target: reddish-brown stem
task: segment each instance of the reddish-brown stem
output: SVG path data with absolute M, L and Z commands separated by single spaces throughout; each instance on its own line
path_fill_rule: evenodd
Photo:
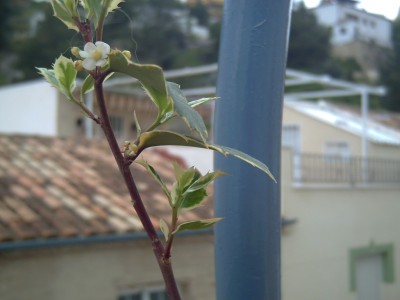
M 103 81 L 106 76 L 100 76 L 95 79 L 95 84 L 94 86 L 100 112 L 100 124 L 106 137 L 118 166 L 129 192 L 133 206 L 138 216 L 141 221 L 146 232 L 152 243 L 152 248 L 157 260 L 164 279 L 167 294 L 171 300 L 181 300 L 173 272 L 170 259 L 164 256 L 165 251 L 164 246 L 160 240 L 147 212 L 144 205 L 130 170 L 129 163 L 127 163 L 116 140 L 115 136 L 110 123 L 105 101 L 103 90 Z

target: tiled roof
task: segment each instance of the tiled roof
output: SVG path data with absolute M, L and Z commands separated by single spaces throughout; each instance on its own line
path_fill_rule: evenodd
M 110 235 L 142 231 L 142 227 L 131 205 L 130 199 L 107 144 L 101 140 L 68 139 L 26 136 L 14 136 L 0 135 L 0 242 L 58 238 L 63 237 L 83 237 L 101 235 Z M 143 167 L 133 163 L 132 171 L 138 187 L 154 224 L 158 229 L 160 216 L 169 221 L 169 207 L 162 191 Z M 146 160 L 153 164 L 168 184 L 172 184 L 173 174 L 169 157 L 183 163 L 181 158 L 156 149 L 144 152 Z M 208 204 L 183 215 L 180 221 L 211 217 L 213 206 Z

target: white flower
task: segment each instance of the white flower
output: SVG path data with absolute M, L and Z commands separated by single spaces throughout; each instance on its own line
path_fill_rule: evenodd
M 82 57 L 83 61 L 83 66 L 86 70 L 90 71 L 95 70 L 96 66 L 100 67 L 105 65 L 107 62 L 107 57 L 110 52 L 110 46 L 103 42 L 99 41 L 94 44 L 91 42 L 86 43 L 83 51 L 79 51 L 79 55 Z

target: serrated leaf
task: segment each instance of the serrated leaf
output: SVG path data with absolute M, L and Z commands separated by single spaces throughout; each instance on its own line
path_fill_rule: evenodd
M 187 230 L 195 230 L 204 229 L 210 227 L 222 219 L 223 218 L 211 218 L 213 219 L 209 219 L 194 221 L 190 221 L 182 223 L 177 227 L 175 231 L 172 232 L 173 235 L 179 232 L 181 232 Z
M 72 16 L 76 16 L 78 15 L 77 12 L 77 1 L 75 0 L 64 0 L 64 4 L 68 11 Z
M 65 57 L 61 55 L 54 63 L 54 75 L 58 82 L 59 86 L 64 94 L 66 96 L 72 101 L 74 101 L 74 98 L 72 94 L 75 88 L 75 83 L 77 72 L 75 68 L 72 60 Z
M 177 176 L 177 179 L 179 190 L 182 194 L 190 184 L 191 184 L 195 174 L 195 170 L 196 171 L 194 167 L 191 167 L 183 172 L 181 175 Z
M 206 141 L 208 135 L 206 127 L 202 118 L 199 113 L 190 106 L 186 98 L 183 94 L 178 84 L 170 82 L 167 82 L 167 86 L 168 94 L 172 99 L 174 103 L 174 109 L 179 116 L 181 117 L 191 130 L 198 132 L 203 141 Z
M 166 242 L 168 241 L 169 233 L 169 228 L 166 222 L 161 218 L 160 221 L 160 229 L 162 232 L 164 236 Z
M 79 29 L 75 23 L 74 16 L 76 17 L 78 16 L 74 15 L 70 10 L 62 1 L 58 0 L 51 0 L 51 4 L 53 8 L 54 16 L 61 20 L 69 29 L 77 30 L 75 31 L 79 32 Z
M 208 98 L 203 98 L 196 100 L 194 100 L 187 103 L 193 108 L 203 104 L 206 103 L 220 99 L 220 97 L 210 97 Z
M 125 1 L 121 0 L 111 0 L 107 8 L 107 13 L 109 13 L 115 10 L 116 9 L 120 7 L 118 5 L 123 2 Z
M 159 66 L 147 64 L 136 64 L 128 59 L 118 50 L 113 50 L 109 55 L 110 69 L 115 72 L 119 72 L 138 79 L 147 93 L 158 109 L 158 120 L 168 113 L 173 112 L 173 103 L 172 98 L 168 97 L 165 79 L 162 69 Z
M 55 76 L 54 71 L 55 70 L 43 68 L 37 68 L 37 69 L 42 76 L 54 87 L 58 89 L 60 89 L 59 83 L 58 82 Z
M 93 21 L 96 29 L 100 18 L 104 3 L 104 0 L 81 0 L 81 3 L 84 8 L 85 12 L 86 19 L 90 20 L 94 20 Z
M 186 209 L 190 209 L 194 208 L 198 206 L 205 200 L 208 195 L 206 189 L 204 188 L 200 188 L 202 189 L 198 189 L 191 192 L 186 192 L 183 197 L 183 199 L 181 202 L 180 208 Z
M 203 148 L 217 151 L 225 155 L 230 155 L 240 159 L 253 166 L 259 169 L 268 175 L 272 180 L 276 181 L 274 177 L 267 166 L 263 163 L 257 159 L 253 157 L 238 150 L 227 147 L 216 145 L 208 144 L 190 137 L 184 135 L 169 131 L 151 131 L 151 132 L 142 133 L 138 147 L 140 151 L 150 147 L 167 145 L 184 146 Z
M 153 166 L 152 166 L 146 161 L 135 161 L 139 164 L 145 167 L 153 177 L 156 181 L 161 187 L 166 196 L 167 196 L 170 203 L 171 205 L 171 195 L 168 189 L 158 173 Z
M 221 176 L 226 175 L 225 173 L 218 171 L 214 172 L 208 173 L 203 176 L 202 176 L 195 181 L 190 185 L 186 191 L 187 192 L 189 193 L 203 188 L 205 187 L 218 177 Z
M 82 85 L 81 90 L 81 101 L 83 104 L 84 100 L 84 95 L 93 90 L 94 88 L 94 80 L 92 76 L 90 75 L 88 75 L 85 79 Z

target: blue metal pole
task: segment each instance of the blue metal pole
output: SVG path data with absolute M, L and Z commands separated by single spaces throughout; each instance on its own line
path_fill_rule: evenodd
M 280 173 L 281 130 L 284 82 L 291 0 L 225 0 L 218 76 L 217 95 L 223 99 L 217 102 L 215 124 L 215 143 L 232 147 L 243 151 L 266 163 L 279 182 Z M 215 168 L 232 174 L 216 181 L 215 204 L 216 215 L 225 218 L 215 228 L 216 274 L 217 300 L 241 300 L 245 299 L 268 300 L 280 300 L 280 185 L 275 183 L 259 171 L 237 160 L 217 155 L 215 159 Z

